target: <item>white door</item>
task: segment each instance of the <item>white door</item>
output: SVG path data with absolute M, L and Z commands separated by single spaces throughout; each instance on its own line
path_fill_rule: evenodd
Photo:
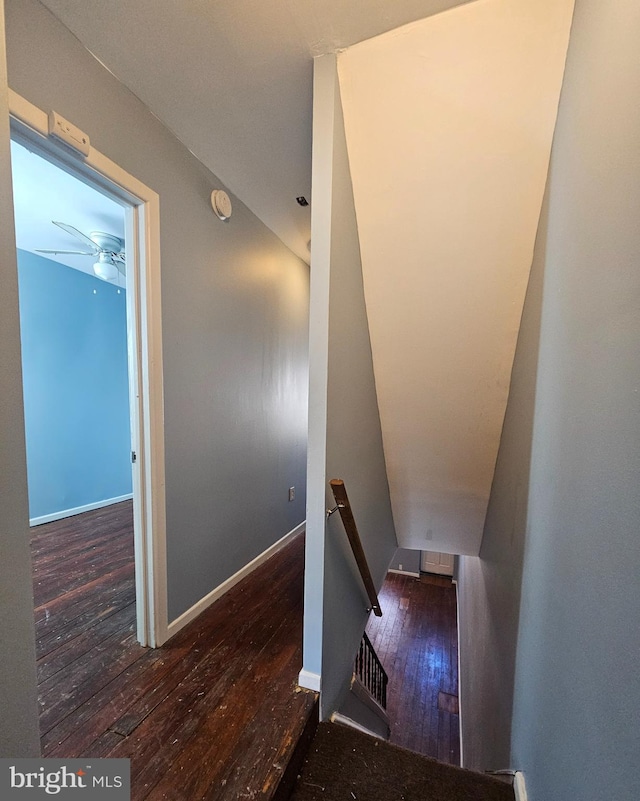
M 445 554 L 427 551 L 423 551 L 421 561 L 421 571 L 434 574 L 451 576 L 453 575 L 454 555 L 450 554 Z

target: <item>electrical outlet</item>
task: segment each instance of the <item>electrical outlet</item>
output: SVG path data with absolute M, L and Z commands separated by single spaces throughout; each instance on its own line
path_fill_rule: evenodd
M 399 564 L 398 569 L 401 570 L 403 569 L 403 565 L 401 564 Z
M 295 498 L 295 487 L 290 487 L 289 490 L 289 502 L 293 501 Z

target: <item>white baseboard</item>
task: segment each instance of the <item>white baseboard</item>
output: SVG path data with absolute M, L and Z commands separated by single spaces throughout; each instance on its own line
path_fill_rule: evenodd
M 348 726 L 356 730 L 378 739 L 384 740 L 385 738 L 381 735 L 371 730 L 351 719 L 339 713 L 335 712 L 331 715 L 331 722 L 338 723 Z
M 193 620 L 240 581 L 284 547 L 295 537 L 305 529 L 306 521 L 304 521 L 291 531 L 218 586 L 189 609 L 169 624 L 167 634 L 167 640 Z
M 527 801 L 527 794 L 524 774 L 518 770 L 515 774 L 514 781 L 513 790 L 514 788 L 515 801 Z
M 388 569 L 388 571 L 386 572 L 393 573 L 410 576 L 413 577 L 420 578 L 420 573 L 418 572 L 414 572 L 396 569 Z
M 453 579 L 453 569 L 447 566 L 429 565 L 429 569 L 427 570 L 422 569 L 422 573 L 429 575 L 441 576 L 448 577 Z
M 459 751 L 460 767 L 464 767 L 464 750 L 463 727 L 463 700 L 461 690 L 461 649 L 460 640 L 461 632 L 460 609 L 460 587 L 457 581 L 454 582 L 456 593 L 456 613 L 457 635 L 457 665 L 458 687 L 458 707 Z
M 383 721 L 388 726 L 390 725 L 389 718 L 385 708 L 380 705 L 366 687 L 354 673 L 351 680 L 350 692 L 357 698 L 359 702 L 365 706 Z
M 111 498 L 77 507 L 60 511 L 50 514 L 29 519 L 29 523 L 31 527 L 40 525 L 98 509 L 128 500 L 132 499 L 133 493 Z
M 317 692 L 320 692 L 321 688 L 321 675 L 302 669 L 299 674 L 298 679 L 298 686 Z

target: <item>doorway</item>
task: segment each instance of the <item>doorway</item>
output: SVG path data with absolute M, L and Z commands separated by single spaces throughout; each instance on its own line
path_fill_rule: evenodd
M 11 150 L 20 307 L 25 428 L 27 452 L 30 526 L 39 526 L 133 498 L 126 295 L 125 207 L 13 140 Z
M 454 572 L 454 555 L 428 551 L 421 551 L 420 571 L 425 573 L 448 576 L 452 577 Z
M 159 200 L 156 194 L 90 146 L 88 155 L 81 155 L 49 136 L 49 116 L 10 90 L 11 136 L 13 142 L 97 192 L 122 211 L 125 230 L 105 230 L 109 225 L 97 225 L 96 230 L 113 238 L 101 239 L 71 222 L 53 217 L 61 232 L 91 248 L 92 243 L 97 249 L 89 259 L 85 281 L 94 282 L 95 298 L 110 299 L 114 308 L 120 300 L 120 317 L 125 314 L 130 436 L 126 457 L 130 464 L 130 492 L 133 497 L 133 519 L 135 562 L 136 634 L 140 645 L 159 646 L 167 639 L 166 564 L 164 501 L 164 459 L 162 417 L 162 367 L 159 266 Z M 44 241 L 42 250 L 75 250 L 79 248 Z M 55 253 L 39 254 L 41 258 L 56 257 Z M 124 499 L 125 493 L 105 500 Z

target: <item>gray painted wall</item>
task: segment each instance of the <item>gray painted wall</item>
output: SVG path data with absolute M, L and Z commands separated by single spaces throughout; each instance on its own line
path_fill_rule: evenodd
M 418 550 L 402 548 L 398 548 L 393 557 L 389 566 L 389 569 L 399 570 L 410 573 L 420 573 L 421 565 L 421 558 L 422 552 Z
M 481 560 L 463 559 L 461 583 L 466 600 L 461 608 L 463 677 L 461 692 L 465 763 L 477 767 L 510 766 L 524 770 L 530 801 L 595 801 L 604 798 L 633 800 L 640 796 L 640 729 L 637 722 L 640 699 L 640 603 L 637 589 L 640 566 L 640 349 L 640 226 L 640 161 L 637 154 L 640 137 L 640 55 L 637 47 L 640 7 L 632 0 L 607 5 L 595 0 L 577 0 L 548 184 L 548 197 L 541 223 L 509 407 Z M 469 611 L 474 602 L 479 606 L 475 618 Z
M 210 191 L 221 183 L 121 84 L 95 60 L 71 34 L 36 0 L 7 0 L 7 46 L 10 87 L 42 109 L 54 108 L 88 133 L 95 147 L 160 194 L 165 406 L 166 492 L 169 613 L 172 620 L 305 519 L 308 322 L 308 267 L 294 255 L 235 197 L 233 217 L 225 224 L 214 217 L 209 202 Z M 296 486 L 295 502 L 288 502 L 288 487 Z
M 602 798 L 633 799 L 640 797 L 640 728 L 637 723 L 640 706 L 640 596 L 637 589 L 640 572 L 640 193 L 640 52 L 637 46 L 640 8 L 634 0 L 605 4 L 592 0 L 578 0 L 549 177 L 549 213 L 545 247 L 535 254 L 545 265 L 542 323 L 534 424 L 528 523 L 529 535 L 526 539 L 512 734 L 513 762 L 525 770 L 533 801 L 595 801 Z
M 543 275 L 543 265 L 537 260 L 531 270 L 513 367 L 509 397 L 481 548 L 480 557 L 459 556 L 457 577 L 460 626 L 459 635 L 461 669 L 459 687 L 462 720 L 464 766 L 482 770 L 504 768 L 510 764 L 511 716 L 519 615 L 524 543 L 526 533 L 533 423 L 534 418 Z M 545 252 L 545 227 L 541 224 L 535 252 Z M 548 197 L 544 199 L 540 220 L 545 221 L 548 211 Z
M 377 401 L 364 296 L 357 227 L 334 55 L 315 60 L 314 95 L 314 162 L 313 231 L 310 368 L 312 384 L 310 414 L 308 545 L 305 626 L 305 669 L 322 674 L 321 714 L 325 718 L 339 706 L 351 676 L 353 660 L 368 617 L 366 595 L 338 513 L 325 524 L 324 510 L 335 505 L 327 482 L 334 477 L 344 480 L 375 583 L 380 588 L 397 544 L 391 511 Z M 321 403 L 316 393 L 325 392 Z
M 29 547 L 27 483 L 22 394 L 17 274 L 11 183 L 8 114 L 6 103 L 6 65 L 4 41 L 4 12 L 0 2 L 0 175 L 4 178 L 0 182 L 0 337 L 0 497 L 0 706 L 3 723 L 0 727 L 0 757 L 22 757 L 39 755 L 39 733 L 38 728 L 32 583 Z

